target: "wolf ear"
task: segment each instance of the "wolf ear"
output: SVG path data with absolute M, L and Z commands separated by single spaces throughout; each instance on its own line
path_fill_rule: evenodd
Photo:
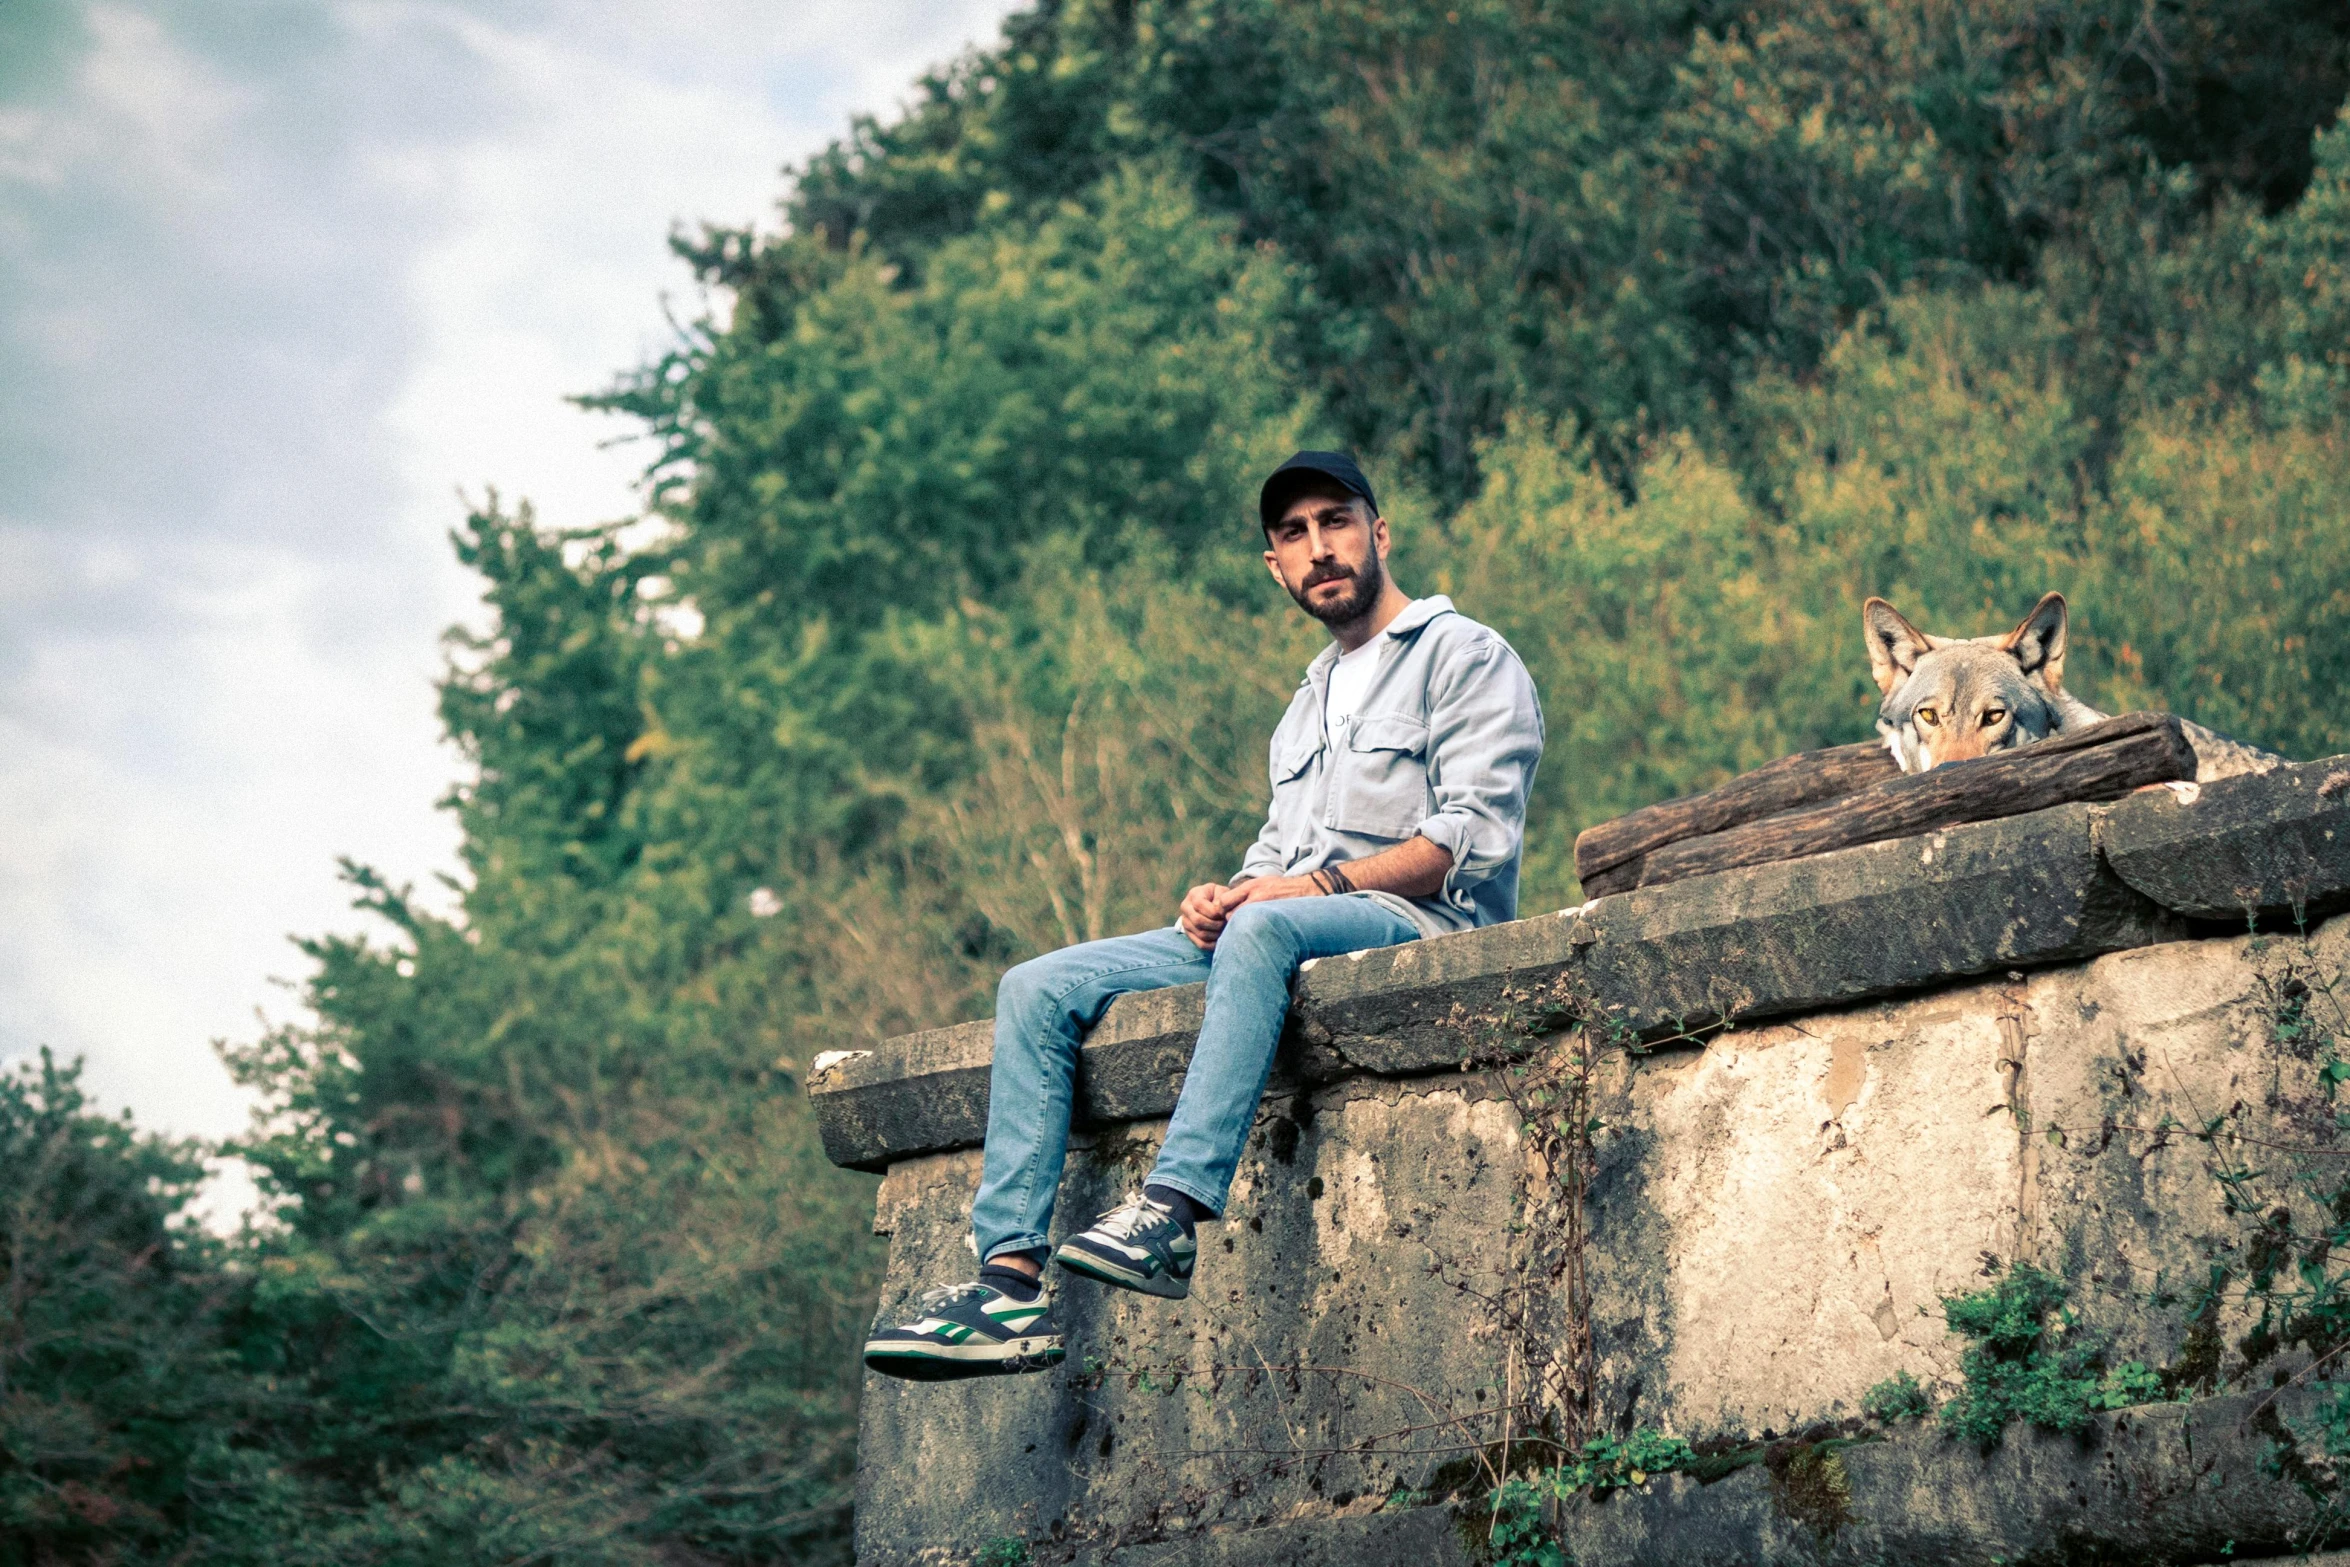
M 2061 689 L 2067 642 L 2068 607 L 2061 593 L 2049 591 L 2022 622 L 2004 641 L 2002 645 L 2015 657 L 2027 676 L 2035 679 L 2052 693 Z
M 1916 628 L 1887 601 L 1873 596 L 1864 603 L 1864 626 L 1872 673 L 1882 692 L 1889 695 L 1914 669 L 1918 659 L 1940 643 Z

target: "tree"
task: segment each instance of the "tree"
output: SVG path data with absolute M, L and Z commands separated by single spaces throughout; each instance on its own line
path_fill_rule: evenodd
M 94 1561 L 125 1551 L 162 1551 L 186 1536 L 193 1519 L 191 1479 L 223 1462 L 224 1434 L 210 1419 L 231 1381 L 212 1328 L 221 1279 L 206 1267 L 210 1250 L 184 1231 L 186 1206 L 204 1172 L 192 1146 L 139 1135 L 125 1121 L 96 1114 L 79 1084 L 79 1066 L 61 1066 L 45 1052 L 0 1074 L 0 1365 L 0 1564 Z

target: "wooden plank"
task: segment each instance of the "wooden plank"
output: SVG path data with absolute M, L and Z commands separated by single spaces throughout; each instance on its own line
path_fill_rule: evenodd
M 1648 858 L 1644 855 L 1610 867 L 1581 879 L 1581 890 L 1586 901 L 1617 892 L 1632 890 L 1641 884 L 1641 879 Z
M 2139 712 L 2015 751 L 1942 766 L 1922 774 L 1897 777 L 1841 798 L 1701 837 L 1669 843 L 1644 857 L 1638 885 L 1652 886 L 1707 873 L 1798 858 L 1967 823 L 2012 816 L 2071 802 L 2116 799 L 2148 784 L 2193 779 L 2197 760 L 2175 717 Z
M 1856 793 L 1861 788 L 1902 777 L 1882 746 L 1854 745 L 1782 758 L 1705 794 L 1662 803 L 1597 825 L 1578 838 L 1576 859 L 1583 892 L 1588 899 L 1645 885 L 1645 856 L 1666 844 L 1702 834 L 1681 829 L 1717 819 L 1724 825 L 1703 829 L 1706 835 L 1808 805 Z M 2042 757 L 2102 744 L 2162 722 L 2166 715 L 2139 712 L 2037 743 L 2031 750 Z M 1808 792 L 1812 796 L 1782 807 L 1759 810 L 1777 800 Z M 1628 858 L 1619 858 L 1627 845 L 1637 850 Z
M 1710 791 L 1648 806 L 1586 829 L 1575 841 L 1574 860 L 1578 878 L 1590 892 L 1594 877 L 1680 839 L 1710 834 L 1856 791 L 1899 774 L 1896 764 L 1880 742 L 1870 742 L 1790 755 L 1738 776 Z

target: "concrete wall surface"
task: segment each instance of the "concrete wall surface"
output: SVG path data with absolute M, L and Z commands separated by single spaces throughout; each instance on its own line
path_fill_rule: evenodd
M 2251 1140 L 2257 1165 L 2270 1145 L 2330 1149 L 2340 1138 L 2313 1059 L 2273 1037 L 2280 994 L 2297 974 L 2350 975 L 2350 918 L 2335 918 L 2308 937 L 2240 937 L 2159 944 L 2064 967 L 1716 1036 L 1701 1049 L 1614 1062 L 1618 1076 L 1592 1206 L 1594 1313 L 1603 1411 L 1692 1437 L 1778 1431 L 1858 1413 L 1864 1390 L 1901 1369 L 1955 1388 L 1961 1344 L 1943 1328 L 1940 1297 L 1984 1286 L 1992 1259 L 2028 1261 L 2065 1277 L 2084 1321 L 2118 1334 L 2117 1356 L 2165 1366 L 2180 1354 L 2189 1313 L 2149 1303 L 2202 1286 L 2214 1256 L 2240 1252 L 2251 1236 L 2211 1169 Z M 2232 1142 L 2216 1147 L 2187 1134 L 2223 1116 Z M 2277 1179 L 2271 1200 L 2300 1200 L 2290 1181 Z
M 1751 1460 L 1568 1508 L 1560 1523 L 1581 1562 L 2216 1560 L 2284 1550 L 2308 1530 L 2308 1502 L 2262 1467 L 2267 1428 L 2306 1394 L 2267 1400 L 2270 1365 L 2241 1365 L 2242 1320 L 2192 1314 L 2210 1265 L 2254 1242 L 2213 1170 L 2255 1148 L 2331 1149 L 2339 1136 L 2313 1053 L 2287 1026 L 2298 984 L 2350 972 L 2350 917 L 2297 936 L 2183 939 L 1718 1033 L 1700 1042 L 1604 1054 L 1593 1100 L 1597 1170 L 1585 1209 L 1596 1412 L 1605 1428 L 1654 1427 Z M 1026 1540 L 1038 1562 L 1465 1562 L 1479 1557 L 1475 1521 L 1437 1503 L 1483 1494 L 1470 1451 L 1503 1436 L 1490 1412 L 1520 1395 L 1525 1334 L 1566 1334 L 1541 1237 L 1522 1223 L 1527 1141 L 1490 1073 L 1457 1070 L 1293 1088 L 1265 1104 L 1223 1223 L 1207 1225 L 1193 1298 L 1181 1305 L 1061 1279 L 1069 1364 L 1050 1374 L 948 1385 L 866 1379 L 856 1535 L 864 1567 L 963 1562 L 992 1541 Z M 2014 1431 L 1989 1455 L 1914 1425 L 1888 1429 L 1858 1418 L 1864 1390 L 1899 1370 L 1954 1391 L 1963 1345 L 1946 1330 L 1939 1303 L 2020 1259 L 2064 1278 L 2082 1331 L 2112 1337 L 2115 1356 L 2173 1368 L 2203 1354 L 2202 1403 L 2121 1411 L 2078 1439 Z M 882 1185 L 876 1227 L 893 1237 L 882 1314 L 929 1285 L 971 1276 L 966 1224 L 979 1155 L 968 1149 L 897 1160 Z M 1164 1122 L 1120 1124 L 1079 1139 L 1055 1227 L 1081 1225 L 1142 1180 Z M 2272 1172 L 2242 1191 L 2287 1206 L 2309 1200 Z
M 1353 1086 L 1267 1103 L 1220 1224 L 1206 1225 L 1191 1298 L 1180 1305 L 1065 1277 L 1056 1285 L 1070 1358 L 1058 1372 L 975 1382 L 915 1385 L 868 1375 L 862 1411 L 857 1519 L 860 1563 L 950 1562 L 993 1538 L 1063 1539 L 1092 1546 L 1378 1510 L 1398 1487 L 1418 1487 L 1463 1439 L 1445 1423 L 1499 1397 L 1492 1334 L 1429 1269 L 1487 1253 L 1507 1236 L 1519 1164 L 1516 1124 L 1509 1107 L 1459 1079 Z M 898 1164 L 884 1180 L 876 1223 L 893 1233 L 884 1313 L 927 1286 L 972 1274 L 967 1225 L 979 1155 L 965 1151 Z M 1055 1242 L 1142 1182 L 1164 1122 L 1126 1128 L 1072 1155 L 1055 1217 Z M 1391 1432 L 1374 1452 L 1347 1451 Z
M 2019 1564 L 2198 1564 L 2299 1556 L 2305 1541 L 2324 1537 L 2318 1505 L 2271 1472 L 2266 1420 L 2303 1417 L 2309 1397 L 2295 1389 L 2146 1406 L 2101 1417 L 2081 1436 L 2052 1435 L 2018 1424 L 1988 1453 L 1912 1425 L 1849 1442 L 1784 1441 L 1769 1445 L 1756 1460 L 1718 1480 L 1675 1474 L 1566 1508 L 1562 1533 L 1577 1563 L 1670 1563 L 1677 1567 L 2015 1567 Z

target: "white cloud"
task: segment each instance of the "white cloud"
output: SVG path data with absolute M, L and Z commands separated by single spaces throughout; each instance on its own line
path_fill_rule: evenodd
M 46 144 L 48 123 L 45 116 L 27 110 L 0 110 L 0 181 L 56 187 L 64 182 L 64 165 Z
M 154 195 L 175 208 L 230 194 L 232 169 L 220 155 L 256 102 L 256 94 L 230 81 L 175 44 L 157 19 L 120 4 L 91 4 L 83 15 L 95 44 L 80 75 L 81 96 L 95 123 L 82 122 L 108 136 L 109 151 L 116 157 L 132 156 L 144 162 Z
M 613 520 L 631 511 L 629 486 L 647 458 L 642 447 L 606 445 L 626 429 L 565 404 L 563 395 L 594 390 L 668 346 L 658 293 L 692 288 L 666 248 L 672 227 L 705 221 L 772 228 L 781 166 L 842 131 L 851 107 L 883 108 L 908 89 L 916 72 L 995 27 L 1000 6 L 798 6 L 785 29 L 767 6 L 706 1 L 628 25 L 610 7 L 564 7 L 553 27 L 489 21 L 447 4 L 354 5 L 365 29 L 380 38 L 408 28 L 443 28 L 491 72 L 516 121 L 452 150 L 433 170 L 450 224 L 409 268 L 408 295 L 422 331 L 417 368 L 390 412 L 417 494 L 437 507 L 451 484 L 497 483 L 533 497 L 543 516 L 573 522 Z M 692 57 L 659 58 L 681 36 L 698 41 Z M 679 302 L 685 315 L 703 308 L 698 296 Z
M 621 431 L 565 403 L 564 394 L 593 390 L 661 347 L 658 287 L 680 281 L 665 247 L 671 224 L 688 213 L 746 221 L 773 195 L 776 129 L 755 97 L 717 87 L 647 78 L 573 46 L 467 19 L 452 22 L 522 110 L 516 128 L 454 148 L 437 169 L 449 225 L 408 267 L 405 294 L 420 331 L 414 371 L 387 412 L 415 504 L 445 514 L 449 486 L 497 483 L 533 497 L 544 516 L 574 522 L 612 520 L 632 510 L 629 486 L 643 458 L 600 446 Z
M 458 764 L 437 742 L 432 687 L 439 627 L 469 611 L 471 587 L 447 556 L 457 488 L 495 484 L 565 524 L 627 516 L 640 452 L 597 449 L 622 429 L 564 404 L 660 348 L 662 295 L 693 286 L 664 244 L 673 221 L 771 222 L 781 166 L 821 147 L 855 109 L 888 110 L 922 68 L 993 32 L 1004 2 L 774 5 L 690 0 L 663 6 L 355 0 L 334 7 L 216 8 L 189 0 L 86 4 L 56 77 L 0 107 L 0 476 L 0 846 L 0 1057 L 44 1043 L 89 1056 L 93 1086 L 159 1128 L 219 1135 L 241 1125 L 244 1103 L 207 1048 L 214 1036 L 252 1037 L 255 1007 L 292 1005 L 268 980 L 303 967 L 285 936 L 352 926 L 333 861 L 344 853 L 416 882 L 454 865 L 450 826 L 430 809 Z
M 12 1003 L 12 1046 L 44 1041 L 90 1054 L 90 1083 L 108 1102 L 132 1104 L 150 1124 L 217 1135 L 241 1125 L 244 1103 L 206 1047 L 213 1036 L 253 1034 L 258 1006 L 289 1007 L 265 982 L 296 967 L 286 934 L 347 923 L 333 881 L 334 856 L 345 852 L 416 873 L 449 858 L 448 826 L 427 809 L 448 774 L 433 744 L 428 654 L 387 646 L 326 654 L 304 624 L 321 601 L 360 587 L 299 554 L 194 542 L 147 555 L 154 577 L 122 582 L 122 551 L 106 544 L 28 574 L 109 586 L 161 611 L 171 630 L 125 618 L 51 630 L 13 674 L 0 724 L 0 817 L 16 825 L 0 852 L 0 926 L 18 934 L 0 977 Z M 30 553 L 17 532 L 3 552 L 14 566 Z

